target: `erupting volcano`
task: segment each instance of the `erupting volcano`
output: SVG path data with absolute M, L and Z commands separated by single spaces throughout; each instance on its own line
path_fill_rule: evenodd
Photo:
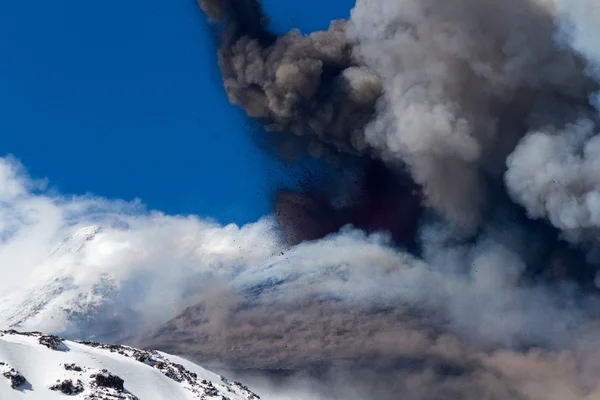
M 0 158 L 0 176 L 8 190 L 0 192 L 0 212 L 8 219 L 0 249 L 0 265 L 16 265 L 10 292 L 0 299 L 0 326 L 42 330 L 72 339 L 97 336 L 188 356 L 211 367 L 276 376 L 275 384 L 291 376 L 291 396 L 275 394 L 272 399 L 411 400 L 588 400 L 600 398 L 600 97 L 599 4 L 597 0 L 357 0 L 348 20 L 334 20 L 326 30 L 304 34 L 296 29 L 282 35 L 270 31 L 259 0 L 199 0 L 220 41 L 216 51 L 227 99 L 260 125 L 276 148 L 295 150 L 322 169 L 292 176 L 295 189 L 275 188 L 273 213 L 247 225 L 221 224 L 195 216 L 171 216 L 104 199 L 62 196 L 41 190 L 10 160 Z M 303 397 L 297 385 L 306 378 Z M 47 244 L 67 237 L 59 247 Z

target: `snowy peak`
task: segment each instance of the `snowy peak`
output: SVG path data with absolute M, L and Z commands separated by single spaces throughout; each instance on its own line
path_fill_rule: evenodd
M 87 337 L 85 329 L 93 326 L 96 322 L 100 324 L 111 321 L 112 317 L 111 312 L 106 306 L 115 295 L 117 285 L 113 278 L 107 274 L 99 274 L 98 278 L 93 281 L 82 284 L 77 284 L 72 275 L 72 270 L 65 273 L 64 266 L 72 268 L 78 264 L 70 256 L 78 257 L 79 253 L 103 231 L 102 227 L 95 225 L 79 228 L 64 240 L 49 253 L 48 263 L 44 267 L 43 272 L 49 275 L 44 278 L 34 279 L 19 291 L 15 291 L 4 297 L 0 298 L 0 329 L 40 329 L 66 335 L 70 337 Z M 83 329 L 83 331 L 60 331 L 62 327 L 68 327 L 72 324 Z M 35 325 L 40 319 L 51 322 L 43 326 Z
M 61 241 L 48 255 L 52 257 L 59 257 L 65 254 L 79 252 L 84 247 L 87 242 L 91 241 L 102 231 L 102 227 L 93 224 L 92 226 L 84 227 L 76 231 L 71 235 Z
M 110 345 L 93 342 L 72 342 L 53 335 L 45 335 L 38 332 L 22 333 L 11 330 L 0 332 L 0 399 L 5 400 L 32 398 L 46 400 L 70 398 L 85 400 L 103 399 L 140 400 L 161 400 L 165 399 L 184 400 L 256 400 L 260 398 L 239 382 L 230 382 L 225 378 L 210 372 L 184 359 L 159 352 L 142 350 L 120 345 Z
M 87 285 L 75 285 L 71 276 L 61 276 L 24 287 L 21 291 L 0 299 L 0 329 L 41 329 L 63 334 L 72 337 L 91 337 L 85 329 L 97 331 L 96 326 L 110 326 L 117 330 L 120 321 L 115 321 L 114 313 L 110 308 L 111 301 L 117 294 L 117 283 L 108 276 L 101 276 L 97 281 Z M 39 321 L 45 319 L 47 323 L 43 326 L 36 325 Z M 62 330 L 72 325 L 79 329 Z

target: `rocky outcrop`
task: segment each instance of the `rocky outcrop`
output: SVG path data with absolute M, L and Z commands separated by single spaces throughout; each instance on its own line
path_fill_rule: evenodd
M 10 385 L 13 389 L 17 389 L 23 386 L 27 382 L 26 378 L 22 375 L 16 370 L 5 363 L 0 361 L 0 372 L 5 378 L 9 380 Z

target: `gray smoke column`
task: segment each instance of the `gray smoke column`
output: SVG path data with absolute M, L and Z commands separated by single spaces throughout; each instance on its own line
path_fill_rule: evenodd
M 333 21 L 328 30 L 304 35 L 296 30 L 282 36 L 273 35 L 265 27 L 266 19 L 257 0 L 201 0 L 200 4 L 211 19 L 221 21 L 225 26 L 218 55 L 225 86 L 230 102 L 241 106 L 249 116 L 263 121 L 268 130 L 308 137 L 310 144 L 310 150 L 313 155 L 320 156 L 329 151 L 363 155 L 367 150 L 363 128 L 372 115 L 375 103 L 382 91 L 381 82 L 377 75 L 364 68 L 346 34 L 346 20 Z
M 382 92 L 381 80 L 375 73 L 365 67 L 356 46 L 347 36 L 347 21 L 339 20 L 332 22 L 328 30 L 305 35 L 295 30 L 279 37 L 266 28 L 267 19 L 259 2 L 246 0 L 216 1 L 203 0 L 200 4 L 211 20 L 221 22 L 221 37 L 218 58 L 225 89 L 231 103 L 241 106 L 249 116 L 262 122 L 280 148 L 303 148 L 315 157 L 353 163 L 355 167 L 345 167 L 344 171 L 351 179 L 339 176 L 330 182 L 328 186 L 340 186 L 336 193 L 315 181 L 307 183 L 300 193 L 281 191 L 274 199 L 276 216 L 287 242 L 292 245 L 307 240 L 319 239 L 347 224 L 353 224 L 366 229 L 392 229 L 397 240 L 408 246 L 414 243 L 414 222 L 422 212 L 418 190 L 400 168 L 386 174 L 386 178 L 374 177 L 372 171 L 379 168 L 381 161 L 371 162 L 371 157 L 376 155 L 366 141 L 364 128 L 374 115 L 375 105 Z M 384 222 L 385 216 L 408 228 L 395 229 Z M 381 191 L 387 180 L 393 180 L 397 189 Z M 402 209 L 401 214 L 390 209 L 393 201 L 396 209 Z M 344 198 L 347 204 L 340 205 L 339 198 Z
M 213 21 L 222 21 L 223 32 L 218 55 L 225 88 L 231 102 L 241 106 L 249 116 L 261 120 L 269 130 L 279 132 L 284 141 L 301 135 L 309 141 L 309 150 L 315 157 L 335 153 L 373 156 L 383 160 L 393 169 L 408 167 L 414 181 L 423 187 L 425 205 L 471 232 L 475 231 L 489 205 L 489 187 L 499 184 L 505 168 L 505 160 L 522 136 L 534 126 L 543 125 L 556 116 L 555 110 L 548 111 L 547 102 L 560 103 L 559 110 L 575 103 L 585 103 L 596 85 L 584 73 L 584 61 L 569 48 L 556 42 L 556 6 L 550 1 L 524 0 L 501 4 L 496 0 L 419 1 L 373 0 L 358 1 L 349 22 L 337 20 L 326 30 L 304 35 L 297 30 L 278 36 L 268 31 L 259 1 L 243 0 L 218 1 L 204 0 L 199 3 Z

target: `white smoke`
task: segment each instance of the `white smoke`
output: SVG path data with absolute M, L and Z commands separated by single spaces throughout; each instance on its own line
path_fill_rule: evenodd
M 234 271 L 262 262 L 280 249 L 272 221 L 266 219 L 241 227 L 232 224 L 225 226 L 193 216 L 171 216 L 147 211 L 139 201 L 130 203 L 88 196 L 65 196 L 49 191 L 40 190 L 40 185 L 27 176 L 17 161 L 11 158 L 0 159 L 0 275 L 0 295 L 1 323 L 5 325 L 26 320 L 23 327 L 47 330 L 72 336 L 83 335 L 98 335 L 112 323 L 120 335 L 154 327 L 169 320 L 185 307 L 194 303 L 199 293 L 217 282 L 227 281 Z M 90 225 L 100 227 L 89 230 Z
M 600 221 L 600 146 L 597 111 L 591 108 L 575 110 L 575 118 L 559 126 L 551 125 L 529 132 L 518 145 L 507 161 L 508 170 L 505 175 L 505 181 L 511 197 L 525 208 L 531 218 L 543 218 L 562 231 L 565 239 L 575 244 L 581 244 L 593 251 L 590 255 L 597 261 Z M 559 44 L 570 47 L 584 59 L 586 72 L 591 78 L 600 79 L 600 47 L 594 38 L 599 34 L 600 4 L 593 1 L 568 2 L 559 0 L 556 4 L 557 31 L 556 37 Z M 590 106 L 598 106 L 598 93 L 590 93 Z
M 574 243 L 579 243 L 589 240 L 597 241 L 600 225 L 600 140 L 594 122 L 588 119 L 583 119 L 568 125 L 564 130 L 554 132 L 542 131 L 529 133 L 519 144 L 508 160 L 508 170 L 506 174 L 506 184 L 513 199 L 526 208 L 531 218 L 546 218 L 556 227 L 563 231 L 566 238 Z

